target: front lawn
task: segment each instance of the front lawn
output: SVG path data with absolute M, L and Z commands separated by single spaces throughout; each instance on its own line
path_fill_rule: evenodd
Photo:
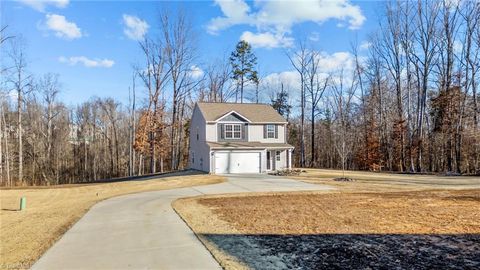
M 224 177 L 201 174 L 202 175 L 164 176 L 146 181 L 136 180 L 123 182 L 96 184 L 86 184 L 51 187 L 46 187 L 19 189 L 8 189 L 0 190 L 1 195 L 0 230 L 0 269 L 29 268 L 45 251 L 95 204 L 100 201 L 116 196 L 147 191 L 161 190 L 192 186 L 218 183 L 224 181 Z M 25 211 L 18 211 L 19 201 L 22 196 L 27 198 L 27 206 Z
M 453 267 L 480 268 L 480 189 L 467 190 L 380 192 L 374 193 L 370 192 L 354 193 L 342 191 L 333 193 L 282 193 L 267 195 L 236 195 L 212 196 L 181 199 L 174 203 L 174 207 L 187 222 L 225 269 L 241 269 L 245 268 L 268 269 L 300 268 L 305 269 L 332 268 L 436 268 Z
M 403 191 L 427 190 L 438 189 L 456 190 L 463 189 L 480 189 L 480 177 L 468 176 L 448 176 L 440 175 L 410 174 L 362 171 L 347 171 L 324 169 L 302 169 L 303 172 L 300 175 L 291 177 L 291 178 L 309 183 L 333 185 L 343 192 L 380 192 Z M 333 181 L 334 178 L 339 178 L 342 177 L 353 178 L 354 182 L 343 182 Z

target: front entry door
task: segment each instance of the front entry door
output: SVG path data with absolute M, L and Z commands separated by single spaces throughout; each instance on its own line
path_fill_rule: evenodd
M 271 170 L 271 155 L 270 151 L 268 151 L 266 152 L 267 158 L 267 170 Z

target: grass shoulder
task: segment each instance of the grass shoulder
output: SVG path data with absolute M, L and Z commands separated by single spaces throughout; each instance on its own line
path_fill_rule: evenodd
M 1 190 L 1 210 L 0 215 L 2 232 L 0 236 L 1 247 L 0 254 L 0 268 L 28 268 L 77 221 L 95 204 L 103 200 L 113 197 L 135 193 L 219 183 L 225 181 L 224 177 L 214 175 L 202 174 L 188 175 L 167 175 L 154 179 L 95 184 L 84 184 L 45 188 L 26 188 Z M 20 197 L 27 197 L 27 210 L 17 211 Z

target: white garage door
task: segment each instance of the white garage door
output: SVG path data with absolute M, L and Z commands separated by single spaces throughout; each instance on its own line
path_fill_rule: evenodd
M 219 174 L 226 173 L 260 173 L 260 152 L 215 152 L 215 172 Z

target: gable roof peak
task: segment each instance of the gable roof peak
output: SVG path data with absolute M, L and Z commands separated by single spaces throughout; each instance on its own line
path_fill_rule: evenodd
M 198 102 L 197 105 L 205 119 L 208 122 L 216 121 L 220 118 L 230 113 L 234 112 L 240 115 L 240 116 L 249 120 L 253 123 L 257 122 L 262 123 L 285 123 L 287 122 L 272 106 L 267 104 L 251 103 L 224 103 L 202 102 Z

